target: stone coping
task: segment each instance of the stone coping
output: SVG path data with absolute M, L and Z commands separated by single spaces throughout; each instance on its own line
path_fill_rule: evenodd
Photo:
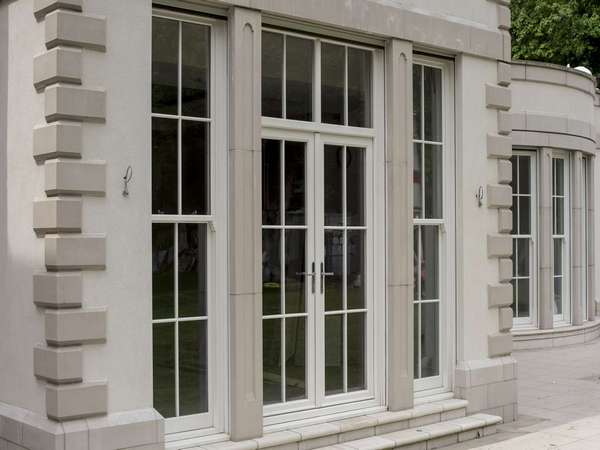
M 600 321 L 598 317 L 593 321 L 587 321 L 580 325 L 561 326 L 551 329 L 542 330 L 540 329 L 525 329 L 513 328 L 512 332 L 515 350 L 523 350 L 544 348 L 557 347 L 588 342 L 595 339 L 600 336 Z
M 513 60 L 511 63 L 512 67 L 512 80 L 529 81 L 561 85 L 579 90 L 595 97 L 596 89 L 596 81 L 595 77 L 575 69 L 555 64 L 532 61 Z

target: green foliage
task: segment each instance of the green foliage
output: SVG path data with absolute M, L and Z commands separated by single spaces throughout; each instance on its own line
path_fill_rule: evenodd
M 570 64 L 573 68 L 580 65 L 586 66 L 595 74 L 600 74 L 600 0 L 512 0 L 511 4 L 512 16 L 512 53 L 513 59 L 533 60 L 564 65 Z

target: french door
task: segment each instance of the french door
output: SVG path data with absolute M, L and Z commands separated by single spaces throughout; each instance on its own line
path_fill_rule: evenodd
M 374 321 L 376 308 L 374 303 L 372 138 L 263 128 L 262 163 L 263 203 L 263 358 L 264 408 L 267 425 L 314 415 L 314 408 L 320 408 L 326 413 L 377 403 L 375 384 L 375 344 Z

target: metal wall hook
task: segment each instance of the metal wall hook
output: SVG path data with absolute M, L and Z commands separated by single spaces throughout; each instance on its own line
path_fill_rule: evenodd
M 124 186 L 122 194 L 124 197 L 128 197 L 129 193 L 128 188 L 128 183 L 131 181 L 133 172 L 131 166 L 129 165 L 126 170 L 126 172 L 123 178 L 123 180 Z
M 484 190 L 483 186 L 479 186 L 478 190 L 476 194 L 476 198 L 478 202 L 478 206 L 482 208 L 484 196 Z

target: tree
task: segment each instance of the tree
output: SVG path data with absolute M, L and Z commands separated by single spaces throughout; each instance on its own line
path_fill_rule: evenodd
M 588 68 L 595 74 L 600 74 L 600 0 L 512 0 L 511 4 L 512 20 L 512 59 L 532 60 L 565 65 L 570 64 L 572 68 L 581 65 Z

